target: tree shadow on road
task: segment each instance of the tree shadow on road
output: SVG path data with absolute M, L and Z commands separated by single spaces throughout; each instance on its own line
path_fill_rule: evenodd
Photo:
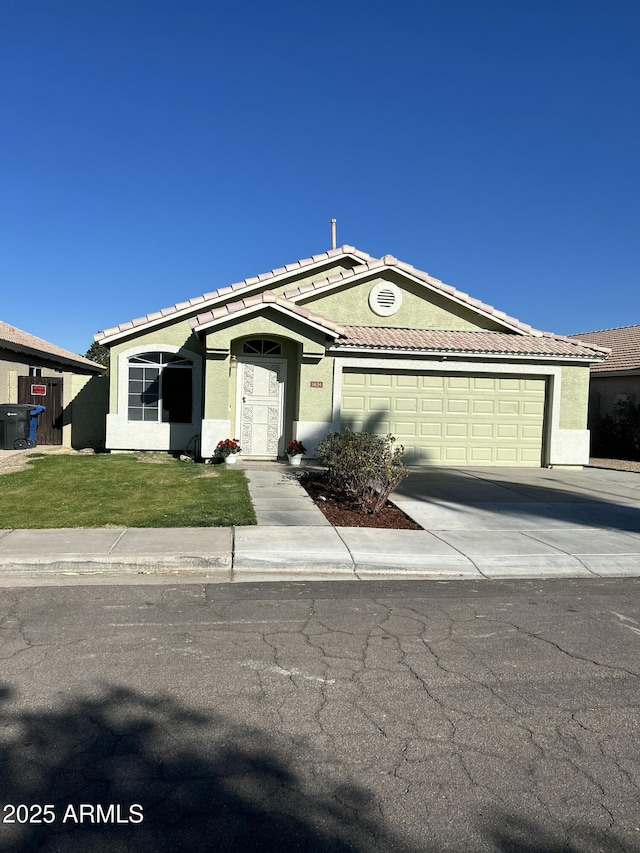
M 480 850 L 502 853 L 580 853 L 596 844 L 592 849 L 617 851 L 627 849 L 605 834 L 572 827 L 570 840 L 563 833 L 496 812 L 489 824 L 462 827 L 458 838 L 455 827 L 438 827 L 445 834 L 417 846 L 393 831 L 385 823 L 379 801 L 365 788 L 344 781 L 344 770 L 320 770 L 306 743 L 287 734 L 272 734 L 233 721 L 219 713 L 190 710 L 168 695 L 146 695 L 135 690 L 107 685 L 94 694 L 68 698 L 54 707 L 20 708 L 10 688 L 0 688 L 0 788 L 3 804 L 49 806 L 48 810 L 30 812 L 30 822 L 24 822 L 24 809 L 13 812 L 18 822 L 5 822 L 10 813 L 5 806 L 0 824 L 0 850 L 4 853 L 161 853 L 179 850 L 224 853 L 434 853 Z M 417 829 L 430 814 L 427 802 L 424 815 L 416 814 Z M 47 819 L 54 812 L 53 823 L 34 823 L 34 819 Z
M 3 690 L 4 707 L 0 714 L 0 786 L 4 803 L 54 805 L 55 821 L 50 824 L 0 824 L 0 850 L 24 853 L 32 850 L 88 853 L 95 851 L 150 853 L 179 850 L 208 851 L 343 853 L 347 851 L 416 851 L 386 831 L 373 796 L 363 789 L 336 780 L 318 779 L 305 761 L 304 745 L 235 723 L 221 715 L 188 710 L 168 695 L 147 696 L 129 689 L 107 687 L 98 695 L 74 698 L 54 709 L 14 710 L 10 689 Z M 80 805 L 100 804 L 110 822 L 92 824 L 90 811 L 79 824 Z M 131 823 L 143 811 L 143 822 Z M 31 817 L 48 817 L 52 810 Z M 121 807 L 108 813 L 110 803 Z

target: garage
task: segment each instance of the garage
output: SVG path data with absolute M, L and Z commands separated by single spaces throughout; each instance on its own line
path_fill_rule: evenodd
M 457 466 L 540 466 L 542 462 L 546 384 L 546 379 L 528 375 L 410 372 L 362 371 L 346 368 L 342 374 L 341 426 L 383 434 L 390 433 L 405 447 L 407 464 Z

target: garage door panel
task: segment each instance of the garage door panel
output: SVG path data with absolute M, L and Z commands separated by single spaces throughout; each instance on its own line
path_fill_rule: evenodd
M 489 423 L 471 423 L 471 438 L 483 440 L 494 440 L 494 425 Z
M 445 437 L 453 439 L 468 438 L 468 429 L 469 425 L 465 423 L 457 423 L 447 422 L 445 425 Z
M 441 438 L 443 435 L 443 431 L 444 425 L 441 423 L 423 422 L 419 424 L 419 436 L 425 438 L 435 438 L 433 437 Z
M 517 399 L 498 400 L 497 413 L 498 417 L 517 417 L 519 414 L 519 404 Z
M 521 432 L 521 436 L 524 441 L 541 441 L 543 432 L 541 426 L 532 426 L 522 425 Z
M 511 376 L 466 376 L 445 374 L 389 373 L 380 372 L 344 371 L 342 401 L 343 423 L 354 428 L 366 428 L 381 434 L 391 432 L 406 449 L 406 459 L 411 464 L 436 465 L 541 465 L 545 402 L 545 379 Z
M 428 397 L 420 399 L 420 408 L 423 414 L 443 414 L 444 410 L 444 398 L 438 398 Z
M 384 413 L 391 411 L 392 407 L 391 398 L 387 397 L 371 396 L 368 400 L 367 410 L 371 412 L 383 411 Z
M 345 395 L 343 398 L 343 410 L 351 412 L 364 412 L 366 408 L 365 396 L 361 396 Z
M 456 415 L 459 414 L 468 414 L 470 401 L 467 399 L 446 399 L 446 409 L 448 414 Z
M 417 413 L 418 409 L 418 399 L 415 397 L 399 397 L 394 399 L 394 412 L 404 412 Z
M 493 417 L 496 412 L 496 405 L 495 401 L 488 399 L 475 399 L 471 401 L 471 413 L 475 416 L 486 416 Z
M 370 380 L 370 384 L 372 388 L 381 387 L 392 387 L 392 380 L 393 378 L 391 374 L 379 373 L 381 374 L 371 374 Z
M 498 424 L 496 430 L 496 435 L 499 440 L 518 440 L 518 424 Z

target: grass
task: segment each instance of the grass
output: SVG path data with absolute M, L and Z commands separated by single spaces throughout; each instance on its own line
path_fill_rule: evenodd
M 0 529 L 122 526 L 159 528 L 251 525 L 257 523 L 243 471 L 221 465 L 217 466 L 180 462 L 168 454 L 151 454 L 129 455 L 30 455 L 27 470 L 0 475 Z

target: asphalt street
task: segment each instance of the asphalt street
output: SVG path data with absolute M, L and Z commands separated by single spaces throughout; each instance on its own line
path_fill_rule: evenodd
M 490 581 L 409 581 L 17 587 L 0 591 L 0 648 L 1 851 L 137 851 L 293 851 L 435 853 L 640 851 L 640 578 Z

